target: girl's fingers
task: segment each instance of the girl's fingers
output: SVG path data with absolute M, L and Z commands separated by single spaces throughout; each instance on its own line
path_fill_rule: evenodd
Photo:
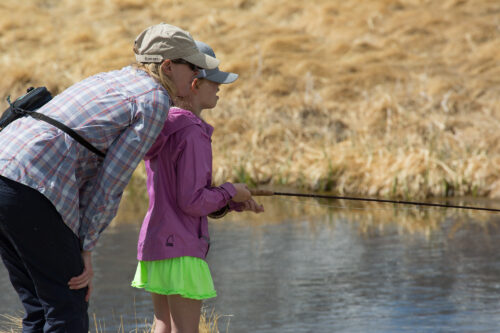
M 250 210 L 254 212 L 256 212 L 256 204 L 254 200 L 251 200 L 250 205 Z
M 263 206 L 259 204 L 252 199 L 249 200 L 245 202 L 244 203 L 245 210 L 251 211 L 257 213 L 263 212 L 264 210 Z
M 251 194 L 246 184 L 240 183 L 236 183 L 232 185 L 234 186 L 236 190 L 236 194 L 233 196 L 232 200 L 235 202 L 244 202 L 251 199 Z
M 253 211 L 256 213 L 259 213 L 264 211 L 264 209 L 263 205 L 261 205 L 254 201 L 253 204 L 254 202 L 254 207 Z
M 258 209 L 255 211 L 257 213 L 264 212 L 264 208 L 263 205 L 260 205 L 258 203 L 256 208 Z

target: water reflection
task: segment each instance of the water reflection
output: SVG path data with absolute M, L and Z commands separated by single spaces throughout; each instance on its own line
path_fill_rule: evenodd
M 220 314 L 232 315 L 219 320 L 221 330 L 229 323 L 229 332 L 496 332 L 500 318 L 500 257 L 498 245 L 500 241 L 500 220 L 496 214 L 437 209 L 396 208 L 377 204 L 359 206 L 344 202 L 335 203 L 305 199 L 286 199 L 268 198 L 264 201 L 267 212 L 261 215 L 231 214 L 222 220 L 211 222 L 212 247 L 208 259 L 219 296 L 206 304 Z M 152 308 L 149 295 L 128 286 L 135 268 L 135 246 L 138 230 L 138 223 L 115 223 L 105 233 L 96 252 L 96 289 L 90 312 L 106 325 L 106 331 L 117 332 L 122 315 L 126 331 L 143 325 L 144 320 L 151 320 Z M 11 313 L 20 306 L 7 282 L 3 266 L 0 270 L 0 313 Z M 120 221 L 128 221 L 122 214 Z
M 215 273 L 219 285 L 227 286 L 215 304 L 230 304 L 227 308 L 238 318 L 255 318 L 246 324 L 256 325 L 257 331 L 294 332 L 415 332 L 434 331 L 467 332 L 494 331 L 500 318 L 498 308 L 500 261 L 496 249 L 500 236 L 497 222 L 489 229 L 471 227 L 450 238 L 448 232 L 455 223 L 451 220 L 442 221 L 441 228 L 428 237 L 424 234 L 400 234 L 397 227 L 372 229 L 368 234 L 359 233 L 363 226 L 346 220 L 330 218 L 315 222 L 325 228 L 319 232 L 317 224 L 313 229 L 308 221 L 290 223 L 285 230 L 280 226 L 264 226 L 258 242 L 245 238 L 251 231 L 243 231 L 228 224 L 221 228 L 215 235 L 219 247 L 231 248 L 230 238 L 239 246 L 230 265 L 224 265 L 230 258 L 211 256 L 212 266 L 220 268 Z M 235 321 L 232 326 L 245 331 L 245 325 L 241 325 Z

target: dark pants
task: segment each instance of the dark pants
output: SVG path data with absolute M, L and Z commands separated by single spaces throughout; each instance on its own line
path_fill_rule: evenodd
M 12 285 L 17 292 L 25 309 L 26 313 L 23 319 L 23 332 L 69 332 L 73 333 L 88 332 L 88 316 L 87 312 L 88 304 L 85 300 L 87 288 L 76 290 L 69 290 L 68 281 L 73 277 L 82 273 L 84 267 L 80 251 L 80 245 L 77 236 L 67 227 L 51 202 L 36 190 L 0 176 L 0 254 L 9 274 Z

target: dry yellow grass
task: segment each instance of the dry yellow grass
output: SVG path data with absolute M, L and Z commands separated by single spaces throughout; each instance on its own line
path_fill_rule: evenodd
M 38 0 L 22 1 L 4 0 L 0 5 L 0 38 L 1 58 L 0 97 L 20 94 L 27 85 L 45 85 L 55 93 L 96 72 L 119 68 L 133 62 L 132 41 L 144 27 L 161 22 L 177 25 L 191 32 L 194 37 L 212 45 L 222 62 L 221 69 L 240 73 L 240 80 L 222 88 L 221 99 L 216 109 L 204 112 L 206 119 L 215 126 L 214 143 L 214 181 L 239 180 L 270 185 L 285 184 L 310 190 L 330 190 L 335 192 L 379 196 L 420 197 L 455 195 L 500 196 L 500 106 L 500 3 L 496 0 L 387 0 L 355 1 L 237 0 L 204 1 L 86 0 Z M 139 170 L 135 177 L 145 177 Z

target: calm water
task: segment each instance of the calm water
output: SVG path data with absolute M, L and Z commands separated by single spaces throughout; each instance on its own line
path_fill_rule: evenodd
M 223 316 L 219 321 L 219 330 L 233 332 L 500 332 L 500 217 L 494 214 L 476 216 L 473 212 L 466 216 L 461 215 L 412 211 L 405 213 L 383 210 L 378 213 L 369 207 L 360 211 L 325 209 L 310 214 L 306 211 L 295 212 L 297 203 L 285 202 L 280 205 L 281 218 L 271 211 L 254 218 L 228 216 L 221 221 L 211 222 L 212 247 L 208 259 L 218 294 L 218 298 L 206 302 L 207 309 Z M 95 289 L 89 313 L 106 332 L 117 332 L 122 321 L 126 332 L 151 322 L 152 307 L 148 293 L 128 287 L 135 270 L 135 246 L 138 230 L 137 225 L 121 224 L 106 230 L 94 255 L 95 271 Z M 0 313 L 15 315 L 21 311 L 21 305 L 9 283 L 5 269 L 0 266 Z

